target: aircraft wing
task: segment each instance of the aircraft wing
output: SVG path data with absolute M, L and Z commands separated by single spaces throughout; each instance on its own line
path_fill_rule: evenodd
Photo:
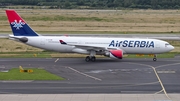
M 93 50 L 97 51 L 104 50 L 102 51 L 111 50 L 115 50 L 118 48 L 110 48 L 98 46 L 91 45 L 81 44 L 69 44 L 65 42 L 62 40 L 60 40 L 60 43 L 65 45 L 76 46 L 74 47 L 79 48 L 87 50 Z
M 89 50 L 94 50 L 96 51 L 105 50 L 103 51 L 108 50 L 104 47 L 95 46 L 87 45 L 82 45 L 84 44 L 80 45 L 76 44 L 77 45 L 72 45 L 78 48 Z

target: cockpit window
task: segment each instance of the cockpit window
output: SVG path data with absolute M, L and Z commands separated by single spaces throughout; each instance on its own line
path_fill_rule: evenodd
M 165 43 L 165 47 L 166 47 L 171 44 L 168 43 Z

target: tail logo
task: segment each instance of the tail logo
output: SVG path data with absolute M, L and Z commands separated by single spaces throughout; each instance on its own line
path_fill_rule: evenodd
M 25 25 L 24 21 L 23 23 L 22 20 L 21 21 L 20 19 L 18 23 L 17 20 L 14 20 L 14 22 L 11 22 L 11 26 L 12 24 L 14 28 L 15 26 L 16 30 L 20 30 L 19 29 L 24 27 L 21 25 Z

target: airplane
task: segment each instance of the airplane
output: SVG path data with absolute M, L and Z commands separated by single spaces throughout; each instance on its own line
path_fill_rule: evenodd
M 31 46 L 43 49 L 48 50 L 64 53 L 73 53 L 86 54 L 88 55 L 85 59 L 86 62 L 92 61 L 92 62 L 96 61 L 96 59 L 95 55 L 102 55 L 115 59 L 122 59 L 124 54 L 146 54 L 153 55 L 153 61 L 157 61 L 157 54 L 168 52 L 174 49 L 174 47 L 167 42 L 162 40 L 157 39 L 139 38 L 115 38 L 95 37 L 79 37 L 59 36 L 44 36 L 40 35 L 34 31 L 33 30 L 18 14 L 15 10 L 6 10 L 6 12 L 13 34 L 14 35 L 9 35 L 9 38 L 23 43 Z

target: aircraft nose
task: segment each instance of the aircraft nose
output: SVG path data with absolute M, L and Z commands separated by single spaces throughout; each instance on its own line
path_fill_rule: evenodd
M 170 45 L 169 50 L 170 48 L 170 51 L 174 49 L 174 46 Z

